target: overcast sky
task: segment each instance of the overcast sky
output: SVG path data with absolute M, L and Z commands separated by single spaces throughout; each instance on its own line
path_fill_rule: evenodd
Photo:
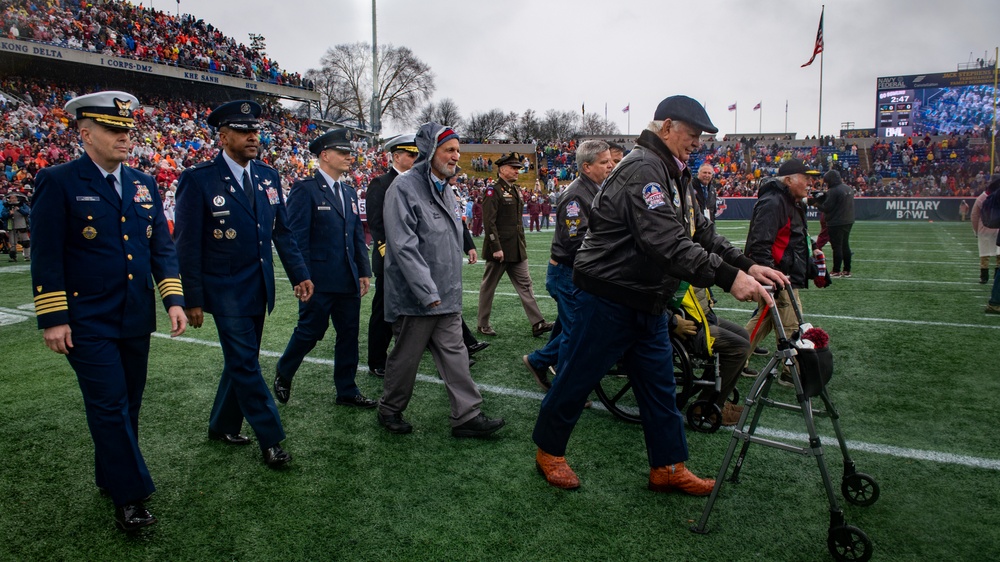
M 451 97 L 464 117 L 494 108 L 521 113 L 530 107 L 540 114 L 550 109 L 595 112 L 606 115 L 626 134 L 630 126 L 623 107 L 631 106 L 631 134 L 644 128 L 662 97 L 683 93 L 702 101 L 721 133 L 785 132 L 785 104 L 788 100 L 787 129 L 801 137 L 817 134 L 820 72 L 819 56 L 810 67 L 799 68 L 811 57 L 823 0 L 636 0 L 621 2 L 582 0 L 377 0 L 378 43 L 406 46 L 431 67 L 435 77 L 434 101 Z M 822 134 L 838 134 L 842 122 L 853 121 L 856 128 L 874 127 L 876 77 L 955 71 L 958 64 L 993 54 L 999 40 L 1000 0 L 826 0 Z M 204 19 L 229 35 L 248 44 L 248 32 L 265 36 L 267 51 L 285 70 L 301 72 L 317 67 L 324 52 L 335 44 L 371 41 L 371 0 L 180 0 L 180 10 Z M 176 12 L 176 0 L 152 0 L 153 8 Z M 739 106 L 736 114 L 726 109 L 733 102 Z M 391 122 L 387 132 L 401 132 Z M 762 113 L 751 110 L 760 101 Z

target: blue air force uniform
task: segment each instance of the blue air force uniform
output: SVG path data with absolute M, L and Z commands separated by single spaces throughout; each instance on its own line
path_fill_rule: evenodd
M 73 346 L 66 355 L 78 378 L 95 447 L 96 486 L 108 491 L 117 507 L 148 497 L 155 489 L 138 444 L 138 419 L 147 373 L 150 333 L 155 330 L 154 278 L 165 308 L 184 305 L 176 254 L 168 230 L 154 178 L 122 165 L 111 171 L 121 189 L 121 197 L 107 179 L 107 174 L 87 154 L 74 161 L 39 171 L 30 223 L 34 258 L 31 264 L 33 292 L 38 325 L 42 329 L 69 324 Z
M 331 320 L 336 332 L 334 380 L 338 398 L 349 398 L 361 395 L 355 381 L 359 358 L 360 278 L 372 276 L 357 197 L 353 189 L 345 188 L 341 182 L 334 182 L 318 169 L 312 177 L 294 184 L 288 197 L 289 226 L 308 266 L 314 286 L 314 294 L 308 302 L 299 304 L 299 321 L 282 356 L 277 363 L 277 376 L 289 383 L 305 357 L 323 337 Z
M 272 249 L 272 238 L 293 287 L 310 277 L 287 224 L 284 198 L 277 170 L 255 159 L 248 164 L 248 185 L 253 195 L 252 204 L 244 189 L 240 176 L 234 173 L 224 151 L 215 160 L 195 166 L 181 173 L 176 197 L 175 232 L 185 294 L 188 308 L 200 307 L 214 317 L 224 355 L 224 366 L 209 422 L 209 434 L 239 434 L 244 417 L 256 433 L 261 449 L 267 449 L 278 444 L 285 436 L 275 403 L 262 377 L 258 358 L 265 314 L 273 311 L 275 295 Z M 220 118 L 221 106 L 210 117 L 210 124 L 221 126 L 212 117 Z

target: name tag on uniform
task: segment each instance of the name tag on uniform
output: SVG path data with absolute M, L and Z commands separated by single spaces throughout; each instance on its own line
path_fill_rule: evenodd
M 331 210 L 331 207 L 329 206 L 317 206 L 317 210 L 320 211 L 327 211 Z
M 228 216 L 230 215 L 230 211 L 226 210 L 227 211 L 218 211 L 212 212 L 212 217 Z
M 87 202 L 92 202 L 99 201 L 101 200 L 99 196 L 76 196 L 76 201 Z

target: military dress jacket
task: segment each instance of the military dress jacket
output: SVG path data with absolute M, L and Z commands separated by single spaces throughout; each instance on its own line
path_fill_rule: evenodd
M 313 177 L 294 183 L 287 200 L 288 225 L 302 254 L 316 291 L 360 295 L 359 278 L 371 276 L 371 270 L 357 196 L 353 189 L 340 187 L 343 206 L 321 172 L 315 171 Z
M 527 259 L 524 230 L 522 217 L 524 205 L 520 192 L 516 185 L 509 184 L 502 179 L 498 179 L 497 183 L 485 190 L 482 203 L 484 232 L 483 255 L 488 261 L 498 261 L 492 256 L 495 251 L 503 250 L 505 262 L 519 262 Z
M 75 333 L 107 338 L 126 338 L 147 335 L 155 330 L 155 280 L 165 307 L 184 306 L 176 253 L 166 223 L 156 183 L 152 177 L 122 165 L 120 175 L 122 194 L 121 198 L 90 157 L 85 154 L 79 159 L 39 171 L 31 216 L 31 235 L 33 255 L 31 266 L 35 310 L 39 329 L 68 324 Z
M 206 312 L 223 316 L 257 316 L 273 310 L 275 296 L 273 262 L 272 237 L 292 286 L 309 279 L 309 273 L 287 224 L 286 207 L 277 170 L 257 160 L 251 161 L 249 166 L 255 204 L 253 211 L 241 185 L 241 178 L 234 177 L 221 152 L 215 160 L 202 163 L 186 170 L 180 176 L 176 197 L 175 218 L 175 235 L 187 307 L 202 307 Z

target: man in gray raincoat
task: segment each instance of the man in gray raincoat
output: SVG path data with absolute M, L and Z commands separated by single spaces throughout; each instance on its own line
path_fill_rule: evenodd
M 454 194 L 446 179 L 455 174 L 460 154 L 458 135 L 450 128 L 434 123 L 425 123 L 414 137 L 420 153 L 416 163 L 410 170 L 396 178 L 387 190 L 383 214 L 386 233 L 385 275 L 386 279 L 385 319 L 393 324 L 396 343 L 386 362 L 384 393 L 378 404 L 378 422 L 391 433 L 410 433 L 413 427 L 401 417 L 412 395 L 417 369 L 424 350 L 429 349 L 448 392 L 451 406 L 450 418 L 453 437 L 486 437 L 501 428 L 505 420 L 487 418 L 480 409 L 482 398 L 470 375 L 468 353 L 462 339 L 462 225 Z

